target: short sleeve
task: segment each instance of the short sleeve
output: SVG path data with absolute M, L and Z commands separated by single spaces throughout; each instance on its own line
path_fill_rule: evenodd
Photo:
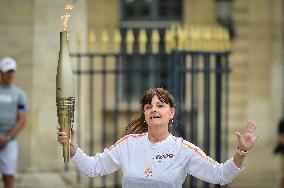
M 27 100 L 26 96 L 24 92 L 20 90 L 18 98 L 18 111 L 21 112 L 26 112 L 27 110 Z

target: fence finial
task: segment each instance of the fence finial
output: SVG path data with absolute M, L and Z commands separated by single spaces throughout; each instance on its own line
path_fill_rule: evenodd
M 114 47 L 114 51 L 115 53 L 119 53 L 120 51 L 121 39 L 122 41 L 121 36 L 121 34 L 119 30 L 117 28 L 114 33 L 114 39 L 113 37 Z
M 127 31 L 126 38 L 126 49 L 128 54 L 134 53 L 133 52 L 134 37 L 134 35 L 132 29 L 128 29 Z
M 147 35 L 145 29 L 141 29 L 139 32 L 138 36 L 139 48 L 139 53 L 144 54 L 146 53 L 147 37 Z
M 202 30 L 202 34 L 203 32 L 202 36 L 203 50 L 208 51 L 212 51 L 210 50 L 214 51 L 216 49 L 214 49 L 212 44 L 216 41 L 213 40 L 211 27 L 207 26 L 204 26 Z
M 185 38 L 185 48 L 186 50 L 190 50 L 190 44 L 191 46 L 190 42 L 191 44 L 190 37 L 190 28 L 188 24 L 184 26 Z
M 96 38 L 95 33 L 93 29 L 92 28 L 89 32 L 88 41 L 88 50 L 89 52 L 93 52 L 95 49 L 95 44 Z
M 190 50 L 198 50 L 199 35 L 199 31 L 197 26 L 196 25 L 192 25 L 189 29 L 189 34 L 190 44 L 189 46 Z
M 101 32 L 101 48 L 103 52 L 106 52 L 108 50 L 109 38 L 108 33 L 106 29 L 103 29 Z
M 152 36 L 151 40 L 152 44 L 152 53 L 153 53 L 155 54 L 159 52 L 159 46 L 160 38 L 159 33 L 157 29 L 153 29 L 155 30 L 152 30 Z
M 185 44 L 186 34 L 184 30 L 181 25 L 177 27 L 177 49 L 180 50 L 184 50 L 185 48 Z

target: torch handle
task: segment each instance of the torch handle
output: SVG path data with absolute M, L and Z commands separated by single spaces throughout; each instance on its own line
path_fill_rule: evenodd
M 59 118 L 60 130 L 61 132 L 65 132 L 67 136 L 67 141 L 68 139 L 67 143 L 64 143 L 63 146 L 63 154 L 64 162 L 67 163 L 69 162 L 70 152 L 70 131 L 72 122 L 71 121 L 71 117 L 67 115 L 60 115 Z

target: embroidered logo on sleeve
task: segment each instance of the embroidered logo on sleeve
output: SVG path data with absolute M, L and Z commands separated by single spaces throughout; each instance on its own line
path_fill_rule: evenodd
M 144 173 L 144 175 L 148 178 L 150 175 L 151 177 L 153 172 L 152 171 L 152 166 L 150 165 L 148 165 L 145 170 Z

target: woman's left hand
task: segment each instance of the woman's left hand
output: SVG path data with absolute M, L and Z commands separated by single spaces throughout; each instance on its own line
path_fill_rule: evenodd
M 259 134 L 256 133 L 256 126 L 255 122 L 251 121 L 247 121 L 245 127 L 245 132 L 243 136 L 238 132 L 236 132 L 237 137 L 239 145 L 239 149 L 242 151 L 248 151 L 255 145 L 256 141 L 259 137 Z

